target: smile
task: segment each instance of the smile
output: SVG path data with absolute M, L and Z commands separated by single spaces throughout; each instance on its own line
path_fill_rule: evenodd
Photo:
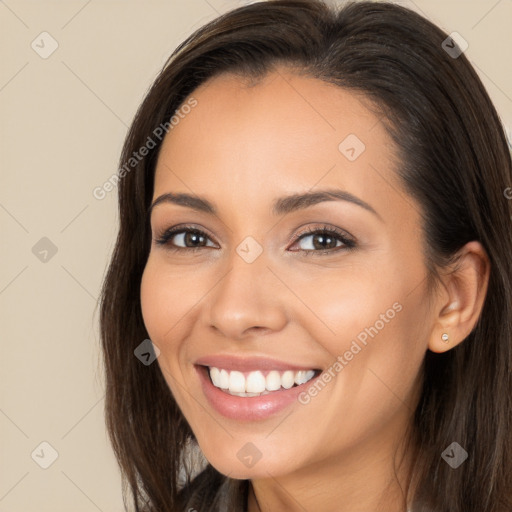
M 248 372 L 232 371 L 215 367 L 208 367 L 208 371 L 212 384 L 217 388 L 231 395 L 242 397 L 253 397 L 266 395 L 272 392 L 289 389 L 307 383 L 320 372 L 312 369 L 295 371 L 289 370 L 284 371 L 270 370 L 260 370 Z
M 202 357 L 195 361 L 194 365 L 204 397 L 213 410 L 226 418 L 240 422 L 248 422 L 265 420 L 291 407 L 298 408 L 304 407 L 298 400 L 298 396 L 307 386 L 311 386 L 319 377 L 323 370 L 313 367 L 260 356 L 246 357 L 223 354 Z

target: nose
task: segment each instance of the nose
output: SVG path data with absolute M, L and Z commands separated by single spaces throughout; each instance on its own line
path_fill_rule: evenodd
M 240 340 L 259 334 L 267 334 L 281 330 L 286 325 L 287 319 L 285 304 L 286 296 L 285 288 L 268 267 L 268 261 L 265 256 L 265 250 L 254 262 L 248 263 L 233 250 L 228 265 L 228 269 L 209 295 L 209 325 L 225 338 Z

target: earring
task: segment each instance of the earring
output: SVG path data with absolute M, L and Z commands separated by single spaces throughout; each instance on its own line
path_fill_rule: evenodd
M 447 333 L 443 333 L 441 337 L 443 342 L 446 343 L 448 342 L 449 336 Z

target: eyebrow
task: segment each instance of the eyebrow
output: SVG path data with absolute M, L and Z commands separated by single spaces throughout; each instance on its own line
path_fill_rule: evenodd
M 361 207 L 372 213 L 382 221 L 382 217 L 377 213 L 373 207 L 361 199 L 346 191 L 337 189 L 324 189 L 313 192 L 299 193 L 281 197 L 274 200 L 271 212 L 275 215 L 283 215 L 327 201 L 344 201 L 352 203 Z M 148 215 L 151 215 L 153 208 L 162 203 L 169 203 L 190 208 L 197 211 L 215 215 L 217 215 L 217 208 L 206 198 L 185 193 L 165 193 L 156 198 L 148 210 Z

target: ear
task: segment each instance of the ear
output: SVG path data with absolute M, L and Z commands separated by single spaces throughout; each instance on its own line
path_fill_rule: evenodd
M 449 350 L 463 341 L 471 333 L 477 322 L 481 312 L 487 291 L 490 272 L 490 263 L 488 255 L 482 245 L 476 241 L 471 241 L 459 250 L 459 259 L 447 274 L 442 274 L 442 290 L 436 300 L 437 317 L 434 318 L 434 327 L 427 347 L 433 352 L 440 353 Z

